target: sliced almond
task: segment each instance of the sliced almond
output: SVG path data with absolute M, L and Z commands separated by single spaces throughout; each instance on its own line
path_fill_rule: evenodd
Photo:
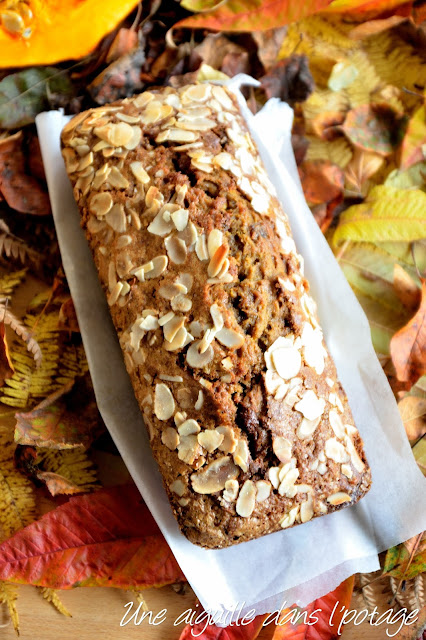
M 256 486 L 254 482 L 250 480 L 246 480 L 243 485 L 239 493 L 236 505 L 236 513 L 242 517 L 250 517 L 253 512 L 255 507 L 256 495 Z
M 256 482 L 256 502 L 260 503 L 265 501 L 269 498 L 271 490 L 271 485 L 268 481 L 262 480 Z
M 147 280 L 155 278 L 159 276 L 166 270 L 168 263 L 168 259 L 166 255 L 161 255 L 153 258 L 152 260 L 153 268 L 145 273 L 145 279 Z
M 204 394 L 202 390 L 199 390 L 197 400 L 194 406 L 195 410 L 197 411 L 201 410 L 202 407 L 204 403 Z
M 178 331 L 182 328 L 186 319 L 182 316 L 175 316 L 167 322 L 163 327 L 164 337 L 168 342 L 172 342 Z
M 302 362 L 301 356 L 298 350 L 293 345 L 288 347 L 275 349 L 272 353 L 272 358 L 275 368 L 278 373 L 285 381 L 295 377 L 299 372 Z
M 180 208 L 171 214 L 172 220 L 175 226 L 178 231 L 183 231 L 186 227 L 188 223 L 189 212 L 187 210 Z
M 297 468 L 288 470 L 284 477 L 281 481 L 278 489 L 278 493 L 283 496 L 285 495 L 290 498 L 294 497 L 296 495 L 297 491 L 295 484 L 296 481 L 299 476 L 299 471 Z
M 132 237 L 129 235 L 122 235 L 117 239 L 116 246 L 117 249 L 120 249 L 124 248 L 132 243 Z
M 222 344 L 227 347 L 232 349 L 236 349 L 242 347 L 245 340 L 243 335 L 239 333 L 232 329 L 223 328 L 215 334 L 216 339 Z
M 325 400 L 316 396 L 315 392 L 311 390 L 307 390 L 304 394 L 301 400 L 295 405 L 295 409 L 303 414 L 306 419 L 310 420 L 314 420 L 322 415 L 325 407 Z
M 346 502 L 350 502 L 351 500 L 351 496 L 344 492 L 338 492 L 332 495 L 331 495 L 327 498 L 327 502 L 334 506 L 337 506 Z
M 279 476 L 280 468 L 278 467 L 270 467 L 268 471 L 268 476 L 270 481 L 272 485 L 275 489 L 278 489 L 280 482 Z
M 131 139 L 133 135 L 132 128 L 128 123 L 121 122 L 117 124 L 109 123 L 103 126 L 94 127 L 94 133 L 102 140 L 104 140 L 113 146 L 118 147 L 126 145 Z
M 181 479 L 176 479 L 170 486 L 170 490 L 177 494 L 180 497 L 184 495 L 186 489 L 185 485 Z
M 335 438 L 329 438 L 325 444 L 325 455 L 329 458 L 333 460 L 337 463 L 341 463 L 348 462 L 349 456 L 344 446 Z
M 299 505 L 297 505 L 291 509 L 280 521 L 280 524 L 282 528 L 287 528 L 293 525 L 295 521 L 299 511 Z
M 117 189 L 126 189 L 130 186 L 128 181 L 117 167 L 113 166 L 108 176 L 108 181 L 111 186 Z
M 353 472 L 351 467 L 350 464 L 342 464 L 341 466 L 341 470 L 342 474 L 346 476 L 349 480 L 350 479 L 353 477 Z
M 208 254 L 211 259 L 219 248 L 219 247 L 223 245 L 223 232 L 217 229 L 213 229 L 209 234 L 207 248 L 208 246 Z
M 140 183 L 144 184 L 148 184 L 150 181 L 150 176 L 143 167 L 142 162 L 138 161 L 134 161 L 129 165 L 132 172 L 135 177 Z
M 178 294 L 178 295 L 174 297 L 171 301 L 171 306 L 173 311 L 187 313 L 192 307 L 192 301 L 189 297 L 182 294 Z
M 239 488 L 239 484 L 237 480 L 232 479 L 225 482 L 225 487 L 223 493 L 223 499 L 229 502 L 233 502 L 237 499 Z
M 187 464 L 192 465 L 197 457 L 201 455 L 202 450 L 198 443 L 196 435 L 189 435 L 187 436 L 183 436 L 180 438 L 180 442 L 178 446 L 178 458 Z
M 175 351 L 187 345 L 191 338 L 190 335 L 185 328 L 186 327 L 181 327 L 177 332 L 172 341 L 170 342 L 166 340 L 163 344 L 165 350 L 170 352 Z
M 175 409 L 175 404 L 173 396 L 169 388 L 164 383 L 160 383 L 155 385 L 154 404 L 154 412 L 156 416 L 159 420 L 165 421 L 172 417 L 174 413 Z
M 233 480 L 237 478 L 239 474 L 239 470 L 232 461 L 229 456 L 224 456 L 207 465 L 203 470 L 191 475 L 191 481 L 194 491 L 200 494 L 210 494 L 215 493 L 224 489 L 226 484 L 229 480 Z
M 309 494 L 307 500 L 302 503 L 300 507 L 300 518 L 302 523 L 309 522 L 307 521 L 311 520 L 314 514 L 313 505 L 313 499 L 311 494 Z
M 107 192 L 103 192 L 95 194 L 90 200 L 89 210 L 98 217 L 105 216 L 109 212 L 113 205 L 113 201 L 111 195 Z
M 109 226 L 115 231 L 119 233 L 126 231 L 126 218 L 122 204 L 114 204 L 106 215 L 105 219 Z
M 301 423 L 298 428 L 296 434 L 299 439 L 305 439 L 311 437 L 315 431 L 321 420 L 321 416 L 313 420 L 308 420 L 307 418 L 303 418 Z
M 181 239 L 175 236 L 169 236 L 165 238 L 165 246 L 169 257 L 172 262 L 176 264 L 182 264 L 186 261 L 187 255 L 187 250 L 185 242 Z
M 210 312 L 213 322 L 215 329 L 218 331 L 222 329 L 224 325 L 224 321 L 218 305 L 215 303 L 210 306 Z
M 220 450 L 226 453 L 234 453 L 237 446 L 238 441 L 235 436 L 233 431 L 230 427 L 224 426 L 219 426 L 215 429 L 225 437 L 219 447 Z
M 197 256 L 200 261 L 204 261 L 208 259 L 208 253 L 205 235 L 204 233 L 199 236 L 198 237 L 196 241 L 195 251 Z
M 332 428 L 337 438 L 343 439 L 345 435 L 345 428 L 341 417 L 335 408 L 329 411 L 329 421 Z
M 162 433 L 161 438 L 162 443 L 166 446 L 171 450 L 175 450 L 179 445 L 180 439 L 178 432 L 172 427 L 166 427 Z
M 198 441 L 200 445 L 210 453 L 214 452 L 220 445 L 223 441 L 224 437 L 222 434 L 215 429 L 208 429 L 198 434 Z
M 352 463 L 356 470 L 360 473 L 364 470 L 365 466 L 356 449 L 352 440 L 349 436 L 345 436 L 345 444 L 348 451 L 350 455 Z
M 187 289 L 184 285 L 176 283 L 172 283 L 170 284 L 166 284 L 161 286 L 158 291 L 159 295 L 167 300 L 171 300 L 177 296 L 181 294 L 187 293 Z
M 229 248 L 225 245 L 221 245 L 216 251 L 212 257 L 209 263 L 207 271 L 210 278 L 217 276 L 220 272 L 224 264 L 228 254 Z
M 200 426 L 196 420 L 192 419 L 187 419 L 178 427 L 178 431 L 180 436 L 185 436 L 198 434 L 201 430 Z
M 125 149 L 130 150 L 132 150 L 136 148 L 139 144 L 141 140 L 142 136 L 142 131 L 140 127 L 138 126 L 133 126 L 132 129 L 132 137 L 127 143 L 123 145 Z
M 248 469 L 249 458 L 250 456 L 247 442 L 244 440 L 238 440 L 233 456 L 234 462 L 246 473 Z
M 165 219 L 163 210 L 159 210 L 161 211 L 156 215 L 154 219 L 149 225 L 147 229 L 151 234 L 163 237 L 167 236 L 173 229 L 174 225 L 170 217 L 169 221 Z
M 206 101 L 211 94 L 211 86 L 208 84 L 196 84 L 190 86 L 183 91 L 180 97 L 183 104 L 188 104 L 192 102 L 202 102 Z
M 189 348 L 186 355 L 186 361 L 190 367 L 198 368 L 202 368 L 206 366 L 213 360 L 214 354 L 213 348 L 210 345 L 203 354 L 200 353 L 199 348 L 201 341 L 199 340 L 194 342 Z
M 273 438 L 273 450 L 278 459 L 283 463 L 287 463 L 291 461 L 292 455 L 292 445 L 291 441 L 284 437 L 278 436 Z

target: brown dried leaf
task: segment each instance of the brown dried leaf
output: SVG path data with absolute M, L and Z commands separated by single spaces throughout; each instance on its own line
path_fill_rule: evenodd
M 410 395 L 403 398 L 398 404 L 399 411 L 404 424 L 408 439 L 413 442 L 426 435 L 426 399 Z
M 74 495 L 82 492 L 82 488 L 63 476 L 53 472 L 45 471 L 41 471 L 36 474 L 36 478 L 45 483 L 49 491 L 52 496 L 61 495 Z
M 281 28 L 272 29 L 265 31 L 253 31 L 251 34 L 257 45 L 258 49 L 257 55 L 266 72 L 277 62 L 279 53 L 285 36 L 287 31 L 287 27 L 279 27 Z
M 346 114 L 343 112 L 338 111 L 334 112 L 322 112 L 315 116 L 309 123 L 310 126 L 314 134 L 322 140 L 330 141 L 336 139 L 341 133 L 340 129 Z
M 31 331 L 25 325 L 21 323 L 7 307 L 4 300 L 0 301 L 0 322 L 9 325 L 14 332 L 27 344 L 27 348 L 33 355 L 36 365 L 39 366 L 42 358 L 42 353 L 39 345 L 32 335 Z
M 426 373 L 426 282 L 422 279 L 422 295 L 419 309 L 410 321 L 392 337 L 390 344 L 390 351 L 397 375 L 399 381 L 414 384 L 420 377 Z
M 77 317 L 73 301 L 70 296 L 61 306 L 59 312 L 58 329 L 73 332 L 79 333 L 80 331 Z
M 113 62 L 129 52 L 137 46 L 138 40 L 137 32 L 133 29 L 123 28 L 119 29 L 108 51 L 106 58 L 106 62 L 109 64 Z
M 393 287 L 398 297 L 404 305 L 413 312 L 419 307 L 421 299 L 421 291 L 412 277 L 408 274 L 406 270 L 397 263 L 395 262 L 393 276 Z
M 13 375 L 14 369 L 12 363 L 10 359 L 9 351 L 6 339 L 5 328 L 4 321 L 0 325 L 0 387 L 4 385 L 4 381 L 9 378 Z
M 266 94 L 267 98 L 276 97 L 291 104 L 297 102 L 301 102 L 307 99 L 314 89 L 314 81 L 310 72 L 307 57 L 304 55 L 293 55 L 290 57 L 282 60 L 272 67 L 269 72 L 260 79 L 262 87 Z
M 0 191 L 7 203 L 11 208 L 23 213 L 27 213 L 35 215 L 46 215 L 50 213 L 50 203 L 47 191 L 27 170 L 26 165 L 26 160 L 23 148 L 23 139 L 22 132 L 19 132 L 0 141 Z
M 356 194 L 362 195 L 366 195 L 364 192 L 368 186 L 367 181 L 371 177 L 380 169 L 384 162 L 384 158 L 375 153 L 354 148 L 354 153 L 351 160 L 345 168 L 345 177 L 349 187 L 354 190 Z
M 88 91 L 95 102 L 100 105 L 130 96 L 143 88 L 144 84 L 141 78 L 141 72 L 142 66 L 145 61 L 145 52 L 140 48 L 136 48 L 113 62 L 94 79 L 88 87 Z
M 221 69 L 224 60 L 227 56 L 232 55 L 237 56 L 245 54 L 248 57 L 247 51 L 241 46 L 233 42 L 223 34 L 219 33 L 220 34 L 209 34 L 194 48 L 194 52 L 199 55 L 203 62 L 216 69 Z

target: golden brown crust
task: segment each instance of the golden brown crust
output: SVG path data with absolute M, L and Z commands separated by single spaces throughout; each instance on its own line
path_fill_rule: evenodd
M 286 218 L 276 198 L 234 98 L 223 88 L 205 84 L 174 89 L 165 88 L 77 115 L 62 133 L 63 154 L 85 229 L 125 357 L 126 366 L 149 431 L 152 449 L 161 470 L 172 507 L 182 531 L 193 543 L 212 548 L 224 547 L 276 531 L 357 502 L 369 489 L 371 480 L 361 441 L 333 363 L 325 347 L 312 299 Z

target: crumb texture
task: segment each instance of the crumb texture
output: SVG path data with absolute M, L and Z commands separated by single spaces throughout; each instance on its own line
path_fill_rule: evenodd
M 184 534 L 194 543 L 211 548 L 222 548 L 304 522 L 355 503 L 369 490 L 371 479 L 362 443 L 316 316 L 316 310 L 287 221 L 233 96 L 220 86 L 195 84 L 176 89 L 164 88 L 79 114 L 62 131 L 62 152 L 86 232 L 124 354 L 125 361 L 150 437 L 152 450 L 161 471 L 172 508 Z

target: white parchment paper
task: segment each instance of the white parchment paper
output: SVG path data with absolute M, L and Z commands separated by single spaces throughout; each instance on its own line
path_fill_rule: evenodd
M 87 243 L 80 227 L 80 218 L 60 152 L 60 132 L 67 120 L 58 110 L 41 114 L 36 119 L 55 223 L 65 271 L 74 301 L 101 414 L 135 482 L 202 605 L 217 616 L 235 611 L 241 615 L 253 608 L 259 614 L 278 610 L 284 601 L 302 606 L 333 589 L 343 580 L 354 573 L 379 569 L 378 553 L 426 529 L 426 482 L 416 465 L 391 391 L 372 347 L 368 322 L 304 200 L 290 143 L 292 112 L 288 106 L 272 99 L 255 118 L 241 101 L 241 105 L 268 172 L 290 221 L 297 247 L 305 261 L 305 270 L 317 303 L 326 341 L 337 367 L 339 376 L 347 393 L 356 424 L 364 440 L 373 479 L 372 490 L 355 506 L 311 521 L 300 526 L 222 550 L 204 550 L 190 543 L 180 532 L 171 512 L 158 470 L 151 454 L 146 432 L 123 361 L 121 351 Z

